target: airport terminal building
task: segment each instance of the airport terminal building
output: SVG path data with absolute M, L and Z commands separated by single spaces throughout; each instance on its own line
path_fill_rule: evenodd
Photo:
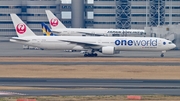
M 40 23 L 43 22 L 48 22 L 47 17 L 44 10 L 47 9 L 49 9 L 56 13 L 57 15 L 60 14 L 58 7 L 60 6 L 58 0 L 0 0 L 0 20 L 0 36 L 3 37 L 11 37 L 16 35 L 15 32 L 15 30 L 9 14 L 12 13 L 14 13 L 18 15 L 29 27 L 33 29 L 33 31 L 37 33 L 37 34 L 41 34 L 41 27 Z
M 7 38 L 11 37 L 16 35 L 14 29 L 13 24 L 10 18 L 10 13 L 16 13 L 37 35 L 42 35 L 40 22 L 44 22 L 48 24 L 47 15 L 46 17 L 45 11 L 46 9 L 50 10 L 64 23 L 66 27 L 79 28 L 107 28 L 130 29 L 144 29 L 144 27 L 156 27 L 161 25 L 176 24 L 176 25 L 180 23 L 180 0 L 0 0 L 0 36 L 1 36 L 0 40 L 7 40 Z M 180 34 L 179 32 L 175 34 Z

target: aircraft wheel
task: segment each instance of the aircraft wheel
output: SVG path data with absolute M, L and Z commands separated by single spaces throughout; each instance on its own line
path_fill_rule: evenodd
M 91 54 L 87 53 L 89 54 L 84 54 L 84 57 L 97 57 L 99 55 L 97 53 Z
M 93 55 L 96 57 L 99 55 L 96 53 Z
M 88 54 L 84 54 L 84 57 L 88 57 Z
M 164 57 L 164 54 L 162 52 L 161 57 Z
M 93 55 L 92 54 L 88 54 L 88 57 L 93 57 Z

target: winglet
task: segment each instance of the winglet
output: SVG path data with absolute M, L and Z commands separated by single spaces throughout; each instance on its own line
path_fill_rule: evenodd
M 33 32 L 20 18 L 15 14 L 10 14 L 12 20 L 16 31 L 17 36 L 20 37 L 34 36 L 36 36 Z
M 53 29 L 59 29 L 66 28 L 62 22 L 49 10 L 45 10 L 46 13 L 51 27 Z

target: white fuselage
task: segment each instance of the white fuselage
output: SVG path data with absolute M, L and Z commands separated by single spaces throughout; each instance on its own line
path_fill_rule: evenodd
M 105 36 L 99 37 L 92 37 L 72 36 L 35 36 L 31 37 L 24 37 L 20 39 L 28 40 L 27 42 L 14 40 L 15 39 L 10 39 L 11 42 L 13 42 L 34 46 L 45 49 L 49 49 L 66 50 L 85 50 L 90 48 L 97 49 L 101 49 L 101 48 L 106 46 L 110 46 L 114 47 L 116 51 L 160 51 L 169 50 L 175 47 L 175 45 L 171 43 L 170 45 L 170 43 L 171 41 L 164 39 L 160 38 L 146 37 L 103 37 Z M 67 41 L 71 41 L 72 42 L 67 42 Z M 80 44 L 80 43 L 84 43 L 85 44 Z
M 133 36 L 138 35 L 142 35 L 146 32 L 144 30 L 130 29 L 97 29 L 81 28 L 63 28 L 61 29 L 52 29 L 51 28 L 52 32 L 58 33 L 60 35 L 76 36 Z

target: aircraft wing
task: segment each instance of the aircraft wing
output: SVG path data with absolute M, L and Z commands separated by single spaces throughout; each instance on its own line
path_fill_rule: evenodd
M 95 33 L 97 34 L 92 33 L 82 32 L 77 32 L 83 34 L 90 36 L 103 36 L 103 34 L 99 34 Z
M 18 38 L 16 37 L 12 37 L 11 39 L 18 41 L 29 42 L 30 40 Z
M 83 42 L 71 40 L 60 40 L 58 41 L 69 42 L 73 44 L 77 44 L 83 46 L 100 46 L 102 45 L 97 45 L 99 44 L 88 42 L 90 43 L 86 42 Z

